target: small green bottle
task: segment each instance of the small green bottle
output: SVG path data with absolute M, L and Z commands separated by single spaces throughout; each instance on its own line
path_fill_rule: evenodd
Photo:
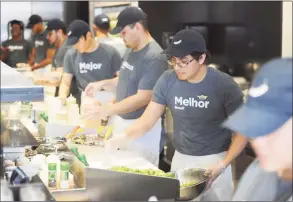
M 48 187 L 52 189 L 56 189 L 57 188 L 56 184 L 57 186 L 57 178 L 56 180 L 57 174 L 57 164 L 55 163 L 49 163 L 48 166 Z
M 69 167 L 70 167 L 68 162 L 61 162 L 60 167 L 60 188 L 63 189 L 68 189 L 69 187 Z

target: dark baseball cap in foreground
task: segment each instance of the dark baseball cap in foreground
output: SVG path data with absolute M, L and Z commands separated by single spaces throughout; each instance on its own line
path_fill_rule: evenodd
M 32 29 L 34 25 L 39 23 L 43 22 L 42 18 L 38 15 L 31 15 L 29 19 L 29 21 L 27 25 L 27 28 L 31 29 L 31 27 Z
M 90 29 L 89 25 L 85 22 L 81 20 L 75 20 L 69 25 L 68 30 L 68 36 L 67 45 L 72 46 L 70 45 L 75 45 L 79 40 L 81 36 L 85 36 L 89 31 L 90 33 Z
M 207 53 L 206 44 L 204 37 L 198 32 L 195 30 L 189 29 L 186 29 L 179 31 L 174 37 L 172 41 L 166 50 L 165 50 L 161 53 L 176 57 L 183 57 L 188 55 L 192 53 L 192 52 Z
M 273 132 L 279 128 L 288 120 L 292 117 L 292 58 L 285 58 L 281 59 L 275 59 L 263 65 L 260 69 L 252 83 L 252 85 L 248 91 L 248 98 L 246 103 L 232 114 L 230 118 L 224 123 L 224 127 L 230 128 L 234 131 L 239 132 L 249 138 L 254 138 L 267 135 Z
M 117 18 L 118 20 L 116 26 L 110 33 L 113 34 L 117 34 L 121 32 L 125 27 L 125 26 L 130 25 L 134 23 L 138 22 L 142 20 L 147 19 L 147 15 L 145 14 L 143 10 L 142 10 L 138 7 L 128 7 L 121 11 Z

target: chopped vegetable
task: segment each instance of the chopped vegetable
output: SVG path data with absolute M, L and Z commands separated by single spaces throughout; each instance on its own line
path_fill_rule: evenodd
M 109 126 L 109 128 L 108 128 L 106 133 L 105 134 L 104 139 L 107 140 L 108 140 L 111 135 L 114 128 L 114 126 Z
M 185 183 L 180 185 L 180 188 L 185 188 L 193 186 L 197 184 L 197 182 L 188 182 L 190 183 Z
M 164 171 L 152 169 L 135 169 L 129 168 L 125 166 L 115 166 L 110 169 L 111 170 L 113 171 L 124 172 L 138 174 L 153 176 L 162 177 L 171 178 L 175 178 L 175 174 L 170 172 L 169 173 L 165 173 Z

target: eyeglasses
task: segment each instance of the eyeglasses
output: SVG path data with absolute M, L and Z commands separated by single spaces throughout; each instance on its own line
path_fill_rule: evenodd
M 178 66 L 179 68 L 183 68 L 187 66 L 194 60 L 196 59 L 194 58 L 187 62 L 181 62 L 183 61 L 177 62 L 175 58 L 171 56 L 172 57 L 169 57 L 167 61 L 170 66 L 174 67 Z

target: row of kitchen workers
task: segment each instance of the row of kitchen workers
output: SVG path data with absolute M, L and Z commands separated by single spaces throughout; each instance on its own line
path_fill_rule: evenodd
M 42 17 L 38 15 L 33 15 L 29 18 L 29 22 L 26 27 L 32 31 L 32 37 L 28 40 L 24 39 L 24 23 L 18 20 L 13 20 L 9 22 L 9 30 L 12 38 L 1 43 L 1 60 L 9 65 L 9 66 L 14 67 L 24 66 L 24 64 L 28 64 L 32 70 L 43 69 L 49 64 L 52 64 L 54 68 L 57 65 L 53 53 L 59 49 L 63 43 L 64 36 L 60 37 L 62 34 L 67 36 L 67 27 L 61 20 L 55 19 L 55 27 L 45 30 Z M 125 53 L 126 48 L 122 40 L 118 38 L 109 36 L 110 26 L 110 19 L 106 14 L 102 14 L 95 17 L 92 28 L 94 32 L 96 40 L 102 43 L 108 44 L 116 48 L 122 58 Z M 64 54 L 59 54 L 59 58 L 64 58 Z M 57 31 L 49 34 L 48 31 L 53 31 Z M 58 60 L 61 62 L 64 60 Z M 61 66 L 63 66 L 63 62 Z
M 89 83 L 84 92 L 89 96 L 93 96 L 98 91 L 116 86 L 116 101 L 109 105 L 93 105 L 85 106 L 84 118 L 96 120 L 108 116 L 112 118 L 114 125 L 114 135 L 105 145 L 111 149 L 124 149 L 138 152 L 146 159 L 158 166 L 161 134 L 161 118 L 167 106 L 171 110 L 174 122 L 173 144 L 176 150 L 172 163 L 171 169 L 175 170 L 192 167 L 209 169 L 207 173 L 211 175 L 210 187 L 205 196 L 205 200 L 229 200 L 233 192 L 233 187 L 231 163 L 243 150 L 247 142 L 247 138 L 235 132 L 233 143 L 231 143 L 232 131 L 221 127 L 221 123 L 243 103 L 242 91 L 230 76 L 207 66 L 207 61 L 209 56 L 203 36 L 196 31 L 188 29 L 182 30 L 176 34 L 169 48 L 163 51 L 153 39 L 147 29 L 147 16 L 141 9 L 134 7 L 128 7 L 119 14 L 117 24 L 112 33 L 119 33 L 130 50 L 125 56 L 117 78 Z M 168 63 L 172 68 L 168 71 Z
M 88 85 L 85 91 L 90 96 L 112 85 L 117 87 L 116 102 L 110 105 L 88 105 L 85 117 L 97 119 L 107 116 L 113 117 L 115 126 L 114 137 L 105 143 L 107 148 L 114 149 L 126 149 L 138 152 L 152 163 L 157 165 L 158 150 L 160 131 L 158 130 L 161 117 L 166 107 L 171 110 L 174 122 L 173 144 L 176 150 L 172 163 L 171 169 L 175 170 L 187 168 L 205 168 L 211 177 L 206 192 L 201 196 L 200 201 L 259 200 L 288 200 L 292 201 L 292 58 L 274 60 L 264 65 L 258 73 L 249 92 L 247 103 L 243 106 L 243 96 L 239 87 L 230 76 L 207 66 L 206 62 L 209 56 L 204 39 L 199 33 L 193 30 L 186 29 L 177 33 L 170 45 L 163 53 L 168 56 L 167 60 L 172 68 L 163 72 L 151 91 L 147 108 L 144 104 L 141 113 L 138 117 L 135 110 L 141 100 L 136 99 L 145 89 L 140 85 L 144 78 L 137 79 L 137 64 L 134 59 L 139 57 L 139 53 L 152 44 L 149 42 L 139 50 L 132 45 L 132 50 L 124 60 L 117 79 L 96 82 Z M 243 177 L 235 194 L 232 180 L 231 163 L 243 150 L 249 138 L 251 141 L 260 161 L 254 161 Z M 134 12 L 130 8 L 120 12 L 117 25 L 113 32 L 120 32 L 125 42 L 129 42 L 127 36 L 147 36 L 149 32 L 139 32 L 139 28 L 142 23 L 140 18 L 133 18 L 134 14 L 143 11 L 133 8 Z M 161 58 L 162 54 L 152 57 L 152 61 L 148 63 L 148 71 L 157 67 L 155 58 Z M 134 85 L 138 83 L 138 90 L 133 90 Z M 147 73 L 142 73 L 143 78 Z M 266 183 L 262 183 L 264 179 Z
M 176 150 L 172 163 L 172 170 L 191 167 L 207 168 L 212 176 L 211 182 L 217 178 L 209 190 L 207 196 L 212 200 L 228 200 L 233 191 L 232 173 L 230 164 L 236 158 L 246 145 L 247 139 L 243 136 L 236 133 L 232 142 L 232 132 L 221 127 L 221 123 L 236 109 L 244 102 L 241 90 L 231 77 L 206 65 L 209 56 L 203 36 L 193 30 L 183 30 L 176 34 L 170 47 L 164 52 L 157 42 L 153 39 L 148 30 L 147 16 L 139 7 L 128 7 L 119 14 L 117 25 L 110 33 L 115 34 L 119 33 L 127 48 L 123 58 L 116 49 L 105 43 L 100 43 L 95 40 L 88 24 L 80 20 L 73 21 L 65 32 L 64 23 L 56 19 L 49 21 L 45 31 L 40 17 L 36 15 L 31 16 L 29 24 L 36 36 L 33 51 L 33 58 L 39 58 L 39 53 L 46 53 L 44 45 L 48 44 L 46 58 L 35 60 L 34 65 L 30 64 L 31 70 L 43 70 L 48 58 L 54 58 L 53 65 L 57 71 L 62 70 L 63 74 L 59 91 L 59 98 L 66 99 L 72 89 L 73 84 L 77 86 L 74 94 L 76 98 L 80 98 L 80 92 L 84 91 L 89 96 L 94 97 L 95 92 L 112 88 L 116 88 L 116 99 L 113 104 L 100 106 L 100 104 L 85 106 L 84 111 L 84 118 L 90 117 L 96 120 L 105 117 L 110 116 L 114 124 L 114 136 L 107 145 L 112 145 L 112 148 L 121 148 L 137 152 L 152 163 L 158 166 L 162 128 L 162 118 L 166 106 L 171 110 L 174 122 L 173 144 Z M 52 57 L 51 45 L 58 47 Z M 168 63 L 173 69 L 168 71 Z

